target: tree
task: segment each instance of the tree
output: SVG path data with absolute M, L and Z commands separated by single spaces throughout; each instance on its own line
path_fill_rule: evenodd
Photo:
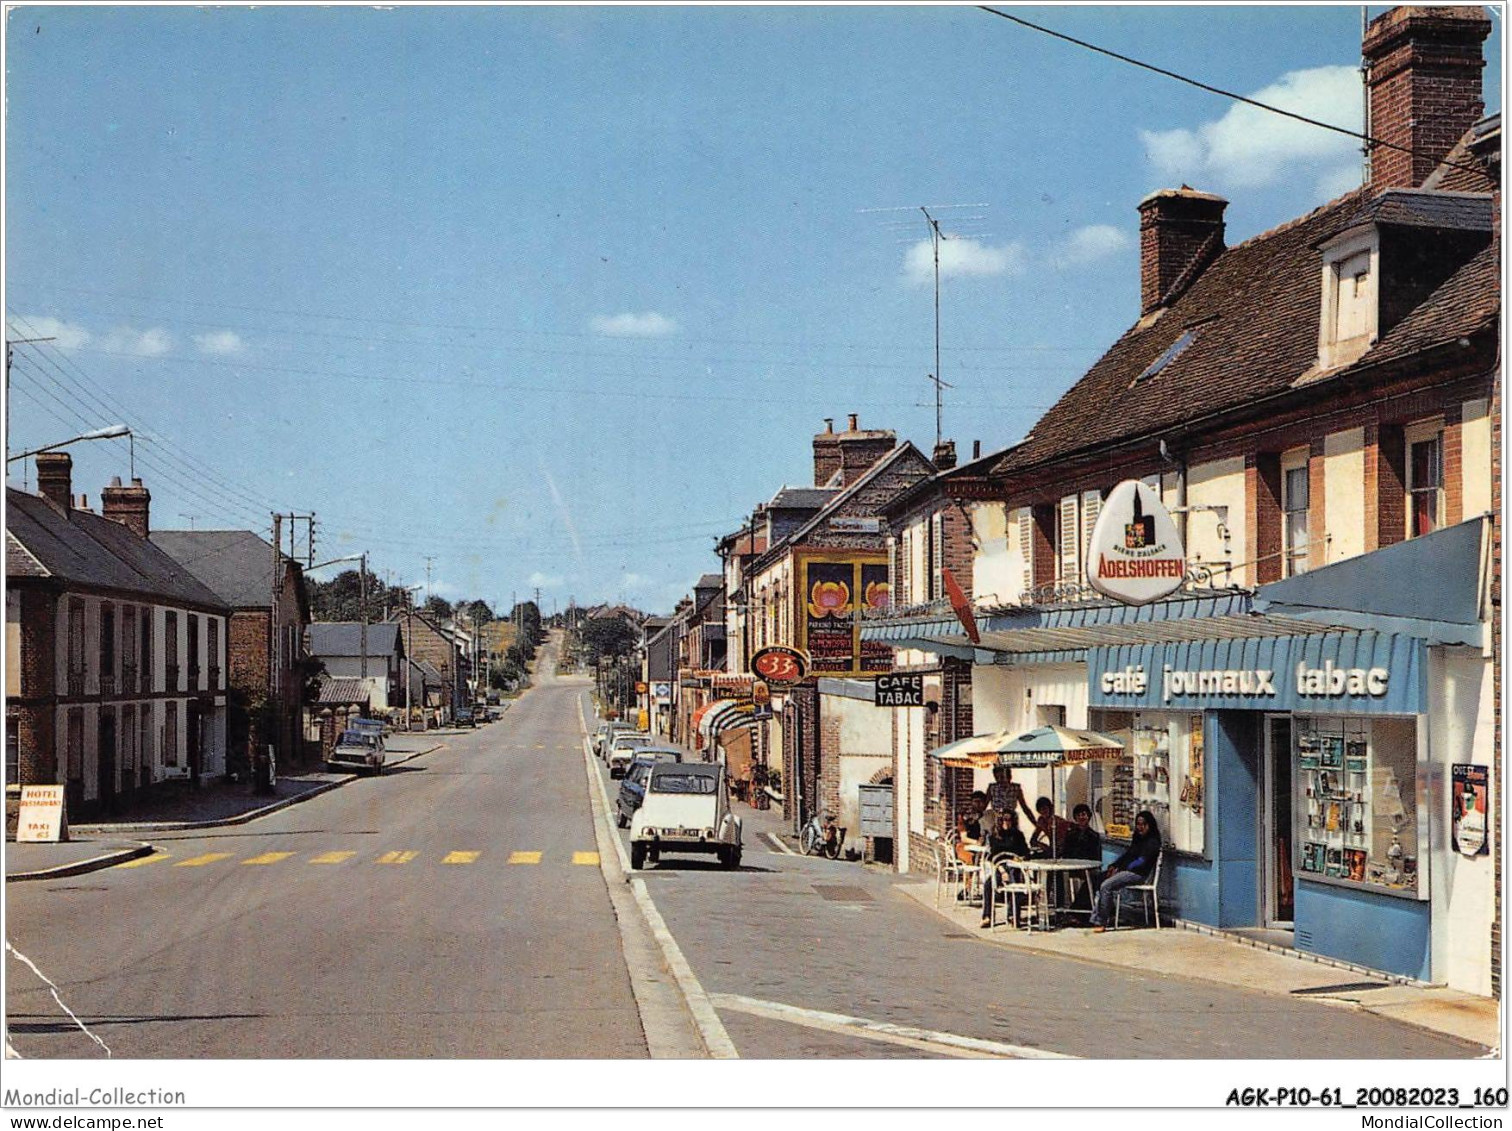
M 440 595 L 431 594 L 426 601 L 422 610 L 436 620 L 444 620 L 452 617 L 454 610 L 452 604 Z
M 579 628 L 579 637 L 587 662 L 595 663 L 601 658 L 613 658 L 627 655 L 635 646 L 639 635 L 636 629 L 626 621 L 617 617 L 611 617 L 585 621 Z
M 494 612 L 486 601 L 482 599 L 475 599 L 459 604 L 458 610 L 463 613 L 477 626 L 486 625 L 496 619 Z

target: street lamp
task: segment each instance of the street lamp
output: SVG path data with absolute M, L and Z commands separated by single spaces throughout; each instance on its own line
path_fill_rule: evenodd
M 72 438 L 35 448 L 12 456 L 8 455 L 6 460 L 7 466 L 11 463 L 39 454 L 65 447 L 79 442 L 119 438 L 132 435 L 132 430 L 124 424 L 116 424 L 79 435 Z

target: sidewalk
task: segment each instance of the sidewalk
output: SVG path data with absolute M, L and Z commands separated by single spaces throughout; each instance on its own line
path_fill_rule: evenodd
M 1002 925 L 990 930 L 980 929 L 981 907 L 949 900 L 935 907 L 935 882 L 918 874 L 892 876 L 894 889 L 950 923 L 955 933 L 972 936 L 985 944 L 1153 974 L 1194 979 L 1274 994 L 1298 996 L 1340 1007 L 1368 1011 L 1393 1020 L 1496 1049 L 1501 1047 L 1499 1002 L 1448 988 L 1394 983 L 1357 970 L 1313 960 L 1311 956 L 1261 949 L 1233 937 L 1193 927 L 1131 928 L 1099 934 L 1076 927 L 1047 932 L 1014 930 Z M 778 807 L 760 812 L 738 802 L 735 810 L 743 820 L 748 851 L 754 839 L 774 837 L 795 854 L 798 845 Z M 887 873 L 887 866 L 867 865 L 867 874 Z
M 359 775 L 321 770 L 300 771 L 280 778 L 273 793 L 256 793 L 248 783 L 216 780 L 194 790 L 186 781 L 181 789 L 161 792 L 148 803 L 138 805 L 108 821 L 69 826 L 71 841 L 55 844 L 21 844 L 9 841 L 5 846 L 5 882 L 75 875 L 111 866 L 152 851 L 152 846 L 139 838 L 153 833 L 243 824 L 348 783 Z M 389 767 L 441 748 L 434 731 L 409 735 L 401 733 L 388 737 Z

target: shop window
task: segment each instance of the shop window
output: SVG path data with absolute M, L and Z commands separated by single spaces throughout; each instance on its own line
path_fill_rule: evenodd
M 1283 468 L 1282 488 L 1284 576 L 1290 577 L 1307 571 L 1309 567 L 1309 469 L 1305 456 L 1300 464 Z
M 1442 432 L 1435 433 L 1410 442 L 1408 455 L 1409 537 L 1417 537 L 1431 532 L 1443 526 L 1444 492 L 1442 458 Z
M 1421 886 L 1416 764 L 1416 726 L 1412 719 L 1297 718 L 1293 726 L 1296 779 L 1297 874 L 1312 879 L 1419 895 Z
M 1101 712 L 1094 712 L 1093 728 L 1122 740 L 1127 755 L 1120 761 L 1092 764 L 1089 785 L 1094 813 L 1108 839 L 1129 840 L 1136 814 L 1146 809 L 1154 816 L 1166 844 L 1181 852 L 1201 854 L 1205 851 L 1205 813 L 1203 716 L 1177 712 Z

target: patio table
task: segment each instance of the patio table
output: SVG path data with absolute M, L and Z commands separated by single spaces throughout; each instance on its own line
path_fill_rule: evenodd
M 1051 886 L 1048 881 L 1051 874 L 1081 872 L 1086 874 L 1090 890 L 1093 873 L 1103 868 L 1100 860 L 1041 858 L 1013 862 L 1015 866 L 1030 875 L 1039 875 L 1038 917 L 1040 929 L 1051 929 Z

